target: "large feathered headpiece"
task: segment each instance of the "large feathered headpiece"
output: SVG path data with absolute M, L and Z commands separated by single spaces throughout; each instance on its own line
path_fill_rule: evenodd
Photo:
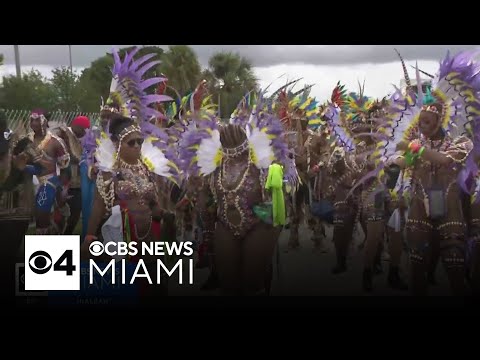
M 361 86 L 359 82 L 359 93 L 350 92 L 346 98 L 344 109 L 345 111 L 345 120 L 349 127 L 352 132 L 362 132 L 372 127 L 372 125 L 369 121 L 371 110 L 374 104 L 375 100 L 364 95 L 365 81 Z
M 114 62 L 112 73 L 113 76 L 110 88 L 110 93 L 106 103 L 101 105 L 101 111 L 108 111 L 139 120 L 148 120 L 152 117 L 163 117 L 162 113 L 152 107 L 150 105 L 173 100 L 170 97 L 162 94 L 156 94 L 150 95 L 145 92 L 146 89 L 154 85 L 165 81 L 166 79 L 162 77 L 156 77 L 144 80 L 143 77 L 146 72 L 161 62 L 158 60 L 150 61 L 157 54 L 147 54 L 134 61 L 134 57 L 138 52 L 140 48 L 136 48 L 125 54 L 123 62 L 117 50 L 112 51 Z
M 330 100 L 321 114 L 322 118 L 326 120 L 326 123 L 330 129 L 333 137 L 336 141 L 332 143 L 332 146 L 336 145 L 342 147 L 346 150 L 350 151 L 355 149 L 355 143 L 351 132 L 345 120 L 345 111 L 347 107 L 348 96 L 346 94 L 346 90 L 344 85 L 341 85 L 339 81 L 332 92 Z
M 297 120 L 305 121 L 312 127 L 317 127 L 323 123 L 320 117 L 318 102 L 312 97 L 310 97 L 310 92 L 313 85 L 305 85 L 303 89 L 293 92 L 293 88 L 300 79 L 289 82 L 283 86 L 272 94 L 266 104 L 266 106 L 269 112 L 274 111 L 286 130 L 291 129 L 297 129 Z
M 166 81 L 165 77 L 156 77 L 149 79 L 143 79 L 144 74 L 160 61 L 150 61 L 156 54 L 148 54 L 134 61 L 133 57 L 138 52 L 138 48 L 126 54 L 123 62 L 115 50 L 113 51 L 114 65 L 112 70 L 113 78 L 110 95 L 106 105 L 102 106 L 102 111 L 108 111 L 132 118 L 137 122 L 125 129 L 120 135 L 120 139 L 132 132 L 140 132 L 145 139 L 142 148 L 142 161 L 150 170 L 158 175 L 168 178 L 178 184 L 180 180 L 180 173 L 177 163 L 177 157 L 173 150 L 171 142 L 165 129 L 161 129 L 150 123 L 150 118 L 165 116 L 153 106 L 165 101 L 172 101 L 170 97 L 163 94 L 148 95 L 145 90 L 149 87 Z M 83 145 L 88 155 L 87 160 L 90 164 L 95 160 L 98 167 L 103 171 L 113 171 L 118 155 L 118 147 L 114 146 L 109 133 L 91 129 L 84 137 Z
M 178 110 L 179 117 L 184 121 L 188 121 L 195 113 L 208 113 L 212 115 L 216 115 L 217 109 L 217 105 L 213 103 L 212 96 L 209 92 L 207 86 L 207 80 L 202 80 L 197 86 L 194 91 L 183 97 L 181 100 L 180 108 Z
M 288 166 L 290 160 L 288 148 L 282 136 L 283 127 L 276 115 L 268 112 L 268 107 L 260 91 L 254 95 L 255 103 L 251 109 L 246 108 L 249 113 L 242 113 L 242 119 L 223 126 L 240 125 L 245 131 L 247 140 L 242 146 L 242 151 L 249 151 L 251 161 L 258 169 L 267 169 L 274 160 Z M 193 120 L 181 137 L 179 144 L 182 169 L 188 176 L 205 176 L 214 172 L 220 165 L 223 158 L 230 155 L 223 148 L 220 138 L 220 125 L 217 117 L 205 111 L 200 110 L 195 113 Z M 298 179 L 295 168 L 286 167 L 285 178 L 294 184 Z

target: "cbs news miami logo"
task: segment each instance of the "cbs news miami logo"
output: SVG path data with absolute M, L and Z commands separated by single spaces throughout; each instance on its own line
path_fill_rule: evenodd
M 40 290 L 44 291 L 65 290 L 80 290 L 80 235 L 47 235 L 43 236 L 33 235 L 25 235 L 25 291 L 31 291 Z

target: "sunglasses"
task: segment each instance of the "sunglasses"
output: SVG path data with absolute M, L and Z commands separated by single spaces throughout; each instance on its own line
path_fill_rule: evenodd
M 145 139 L 139 138 L 135 139 L 132 139 L 127 142 L 127 145 L 130 147 L 134 147 L 136 143 L 137 144 L 140 146 L 143 144 L 144 140 Z

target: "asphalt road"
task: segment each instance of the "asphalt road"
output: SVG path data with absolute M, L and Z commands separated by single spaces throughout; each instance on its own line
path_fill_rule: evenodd
M 335 264 L 335 253 L 332 241 L 333 227 L 327 229 L 327 238 L 325 243 L 328 253 L 313 252 L 313 244 L 310 240 L 310 232 L 305 226 L 301 228 L 300 238 L 301 248 L 286 252 L 289 233 L 289 230 L 284 230 L 280 236 L 279 245 L 279 260 L 278 264 L 274 255 L 274 277 L 270 296 L 410 296 L 409 292 L 390 289 L 387 284 L 387 277 L 389 264 L 387 260 L 382 262 L 384 273 L 375 276 L 373 284 L 375 289 L 370 293 L 365 293 L 361 286 L 363 267 L 363 251 L 359 250 L 358 246 L 363 240 L 363 235 L 355 238 L 350 250 L 348 261 L 348 271 L 342 274 L 333 275 L 330 270 Z M 201 291 L 200 287 L 207 278 L 209 272 L 207 268 L 194 271 L 194 285 L 170 285 L 169 294 L 176 296 L 212 296 L 219 295 L 218 291 Z M 449 288 L 447 276 L 440 261 L 436 274 L 438 285 L 429 288 L 429 295 L 436 296 L 449 295 Z M 402 277 L 408 281 L 408 257 L 405 251 L 402 256 Z

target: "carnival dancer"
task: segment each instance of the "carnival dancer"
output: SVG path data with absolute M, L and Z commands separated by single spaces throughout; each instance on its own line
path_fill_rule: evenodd
M 419 75 L 417 78 L 418 84 L 412 84 L 405 62 L 399 51 L 395 49 L 401 63 L 404 75 L 405 84 L 405 88 L 402 92 L 405 97 L 401 99 L 405 101 L 411 106 L 414 106 L 416 100 L 418 95 L 418 91 L 422 91 L 424 95 L 424 101 L 429 102 L 434 101 L 431 97 L 431 83 L 422 81 Z M 437 285 L 436 276 L 436 272 L 440 258 L 440 239 L 436 235 L 430 238 L 426 256 L 427 267 L 427 280 L 429 285 Z M 412 135 L 410 136 L 409 141 L 419 137 L 418 129 L 412 129 Z M 418 72 L 420 72 L 432 79 L 435 77 L 419 69 Z M 415 136 L 413 133 L 414 132 L 418 133 Z M 408 169 L 406 174 L 409 174 Z M 410 178 L 407 175 L 407 180 Z
M 361 112 L 362 106 L 356 107 L 356 111 L 347 107 L 348 97 L 344 86 L 338 83 L 332 93 L 331 100 L 324 108 L 322 115 L 330 130 L 332 141 L 332 151 L 326 164 L 327 180 L 325 184 L 324 199 L 331 202 L 333 209 L 333 241 L 336 253 L 336 263 L 331 272 L 339 275 L 347 270 L 347 257 L 349 245 L 352 241 L 355 226 L 361 219 L 360 215 L 359 196 L 359 189 L 354 196 L 348 196 L 353 186 L 363 170 L 364 164 L 357 165 L 356 153 L 367 147 L 366 142 L 355 139 L 352 129 L 355 130 L 356 119 Z M 354 99 L 350 99 L 351 107 L 356 104 Z
M 398 205 L 397 198 L 392 202 L 389 186 L 391 181 L 380 182 L 377 178 L 365 182 L 362 188 L 361 201 L 363 220 L 365 221 L 367 230 L 364 251 L 364 268 L 362 282 L 364 291 L 373 291 L 373 275 L 383 272 L 381 265 L 381 255 L 387 230 L 387 222 L 392 214 L 396 209 Z M 377 146 L 378 140 L 377 131 L 385 112 L 388 104 L 384 98 L 382 101 L 371 101 L 367 111 L 361 115 L 361 129 L 356 136 L 360 137 L 375 147 Z M 406 290 L 407 286 L 400 277 L 397 259 L 399 262 L 399 256 L 396 251 L 399 249 L 398 241 L 402 239 L 394 232 L 389 232 L 392 236 L 389 240 L 393 242 L 389 248 L 395 254 L 391 254 L 394 259 L 389 271 L 389 285 L 400 290 Z M 375 161 L 370 161 L 371 157 L 368 151 L 364 151 L 364 170 L 359 174 L 359 178 L 374 170 L 376 166 Z M 386 176 L 393 175 L 393 173 L 386 170 Z M 362 152 L 359 152 L 358 156 L 362 157 Z M 374 157 L 376 152 L 372 152 Z
M 330 207 L 330 203 L 325 203 L 325 196 L 328 189 L 329 180 L 327 178 L 327 165 L 330 154 L 331 145 L 330 136 L 330 132 L 325 123 L 319 123 L 319 126 L 315 129 L 315 125 L 312 126 L 309 120 L 309 128 L 314 130 L 310 131 L 305 145 L 307 157 L 307 173 L 309 177 L 309 212 L 308 223 L 314 234 L 321 235 L 326 239 L 325 230 L 325 223 L 333 224 L 333 208 Z M 321 251 L 326 251 L 324 246 Z
M 172 198 L 175 202 L 175 206 L 177 221 L 177 227 L 182 229 L 182 236 L 184 241 L 190 240 L 194 240 L 198 256 L 198 260 L 195 265 L 196 268 L 209 268 L 210 273 L 205 283 L 201 285 L 201 290 L 209 291 L 217 289 L 219 285 L 215 262 L 214 240 L 208 233 L 204 233 L 204 224 L 212 221 L 211 218 L 215 209 L 209 206 L 208 211 L 201 212 L 197 205 L 198 191 L 202 186 L 203 178 L 198 176 L 189 176 L 186 174 L 181 185 L 181 187 L 172 192 Z M 171 103 L 164 111 L 167 115 L 169 123 L 166 130 L 177 157 L 181 160 L 179 142 L 183 133 L 190 127 L 196 127 L 196 123 L 193 116 L 198 113 L 204 113 L 213 116 L 217 113 L 217 107 L 212 101 L 212 96 L 208 94 L 207 82 L 203 79 L 197 86 L 195 90 L 186 96 Z M 168 87 L 169 88 L 178 95 L 174 88 Z M 179 195 L 175 196 L 175 192 Z
M 465 216 L 467 228 L 465 250 L 465 262 L 466 276 L 474 296 L 480 296 L 480 195 L 480 136 L 480 123 L 478 113 L 480 109 L 480 99 L 474 96 L 470 96 L 469 108 L 470 112 L 463 127 L 464 134 L 472 140 L 473 148 L 465 162 L 465 166 L 462 170 L 459 176 L 459 184 L 463 192 L 463 208 Z M 470 69 L 474 70 L 479 67 L 478 63 Z M 475 94 L 473 86 L 470 93 Z M 472 72 L 472 78 L 476 78 Z
M 15 280 L 15 262 L 23 262 L 23 256 L 19 254 L 21 243 L 28 229 L 29 223 L 33 216 L 34 192 L 32 174 L 24 171 L 27 160 L 31 157 L 33 145 L 19 125 L 17 129 L 8 129 L 7 124 L 7 117 L 2 110 L 0 116 L 0 224 L 2 231 L 2 249 L 0 254 L 2 289 L 13 296 Z
M 440 240 L 440 252 L 450 283 L 454 295 L 465 295 L 465 248 L 464 244 L 465 220 L 462 209 L 461 192 L 458 183 L 458 177 L 472 148 L 472 142 L 466 137 L 461 135 L 467 117 L 476 117 L 474 109 L 478 101 L 478 81 L 474 78 L 478 73 L 478 66 L 472 61 L 473 53 L 463 52 L 453 57 L 449 55 L 441 62 L 439 71 L 432 86 L 432 97 L 426 98 L 421 89 L 421 83 L 417 70 L 417 84 L 419 88 L 414 106 L 408 106 L 408 101 L 404 101 L 404 108 L 400 110 L 396 121 L 388 121 L 391 132 L 388 137 L 379 148 L 378 157 L 378 168 L 362 180 L 362 183 L 372 175 L 382 178 L 386 159 L 393 155 L 395 150 L 404 152 L 404 157 L 395 159 L 396 164 L 411 171 L 410 205 L 406 227 L 410 247 L 411 273 L 412 279 L 411 288 L 414 295 L 427 295 L 426 257 L 430 237 L 438 236 Z M 418 126 L 420 137 L 409 142 L 412 135 L 411 129 Z
M 294 167 L 300 178 L 298 186 L 288 189 L 287 203 L 290 235 L 287 249 L 294 249 L 300 247 L 299 236 L 299 229 L 302 222 L 306 219 L 312 234 L 311 240 L 314 244 L 314 249 L 324 253 L 328 250 L 324 243 L 325 237 L 325 231 L 322 222 L 310 213 L 310 204 L 312 187 L 320 174 L 309 172 L 309 138 L 312 134 L 307 124 L 316 125 L 322 122 L 320 115 L 317 101 L 309 95 L 312 85 L 306 86 L 301 90 L 293 93 L 292 88 L 288 89 L 290 85 L 295 85 L 297 81 L 292 81 L 278 89 L 271 97 L 276 112 L 283 125 L 286 140 L 293 158 L 293 164 L 287 166 Z
M 101 232 L 105 241 L 137 241 L 139 250 L 142 242 L 164 241 L 171 242 L 175 241 L 174 215 L 164 210 L 168 205 L 164 195 L 160 192 L 162 188 L 162 177 L 178 183 L 179 172 L 177 166 L 170 157 L 167 147 L 167 134 L 149 122 L 150 118 L 159 114 L 149 104 L 171 99 L 162 95 L 147 95 L 144 90 L 148 87 L 164 80 L 164 78 L 142 79 L 142 75 L 159 61 L 146 62 L 155 55 L 148 55 L 134 61 L 133 57 L 138 52 L 138 48 L 125 55 L 123 63 L 115 50 L 113 53 L 115 61 L 113 71 L 114 78 L 108 103 L 116 102 L 116 110 L 109 120 L 109 135 L 102 133 L 95 151 L 96 164 L 99 170 L 96 179 L 96 190 L 94 204 L 85 241 L 82 245 L 82 253 L 88 257 L 88 247 L 97 237 L 100 225 L 104 222 Z M 159 286 L 143 283 L 142 295 L 166 295 L 168 291 L 167 279 L 163 278 Z M 151 274 L 156 274 L 156 260 L 158 256 L 139 253 L 138 257 L 128 258 L 133 262 L 143 259 L 147 270 Z M 110 239 L 113 228 L 117 235 Z M 110 231 L 106 231 L 105 226 L 109 226 Z M 129 114 L 137 120 L 124 115 Z M 117 222 L 122 225 L 115 226 Z
M 66 198 L 62 192 L 62 185 L 57 170 L 57 166 L 60 170 L 68 167 L 70 160 L 70 156 L 63 140 L 59 137 L 48 130 L 48 123 L 47 114 L 42 110 L 33 110 L 30 116 L 30 127 L 32 131 L 28 134 L 29 138 L 33 143 L 35 148 L 41 153 L 41 157 L 34 159 L 35 163 L 29 165 L 26 170 L 37 176 L 40 184 L 36 194 L 35 205 L 36 233 L 40 235 L 43 234 L 55 234 L 62 233 L 65 225 L 63 219 L 69 216 L 69 208 L 66 202 Z M 59 216 L 52 217 L 52 210 L 55 210 Z
M 95 151 L 97 146 L 96 141 L 101 137 L 101 133 L 109 133 L 109 126 L 111 118 L 122 113 L 123 110 L 121 102 L 118 97 L 109 97 L 105 103 L 103 97 L 100 109 L 99 127 L 94 126 L 86 131 L 81 141 L 83 150 L 80 165 L 81 188 L 82 200 L 82 229 L 81 242 L 85 239 L 86 234 L 93 204 L 96 185 L 96 177 L 98 170 L 95 159 Z M 112 82 L 111 87 L 111 91 L 115 91 L 116 84 Z M 128 112 L 123 114 L 128 116 Z
M 273 253 L 282 226 L 285 222 L 285 214 L 281 210 L 283 198 L 281 171 L 267 172 L 274 158 L 283 165 L 288 158 L 288 147 L 281 139 L 282 128 L 280 122 L 272 115 L 263 111 L 262 98 L 259 94 L 255 108 L 251 112 L 234 123 L 219 126 L 217 117 L 208 114 L 196 113 L 196 126 L 188 129 L 182 137 L 180 145 L 185 172 L 190 176 L 205 176 L 203 189 L 199 191 L 197 205 L 202 213 L 216 215 L 207 217 L 209 221 L 203 221 L 204 233 L 213 237 L 217 270 L 222 292 L 228 295 L 252 295 L 269 293 L 266 287 L 271 276 L 271 268 Z M 273 202 L 269 206 L 265 186 L 269 175 L 273 177 L 270 181 Z M 207 210 L 214 207 L 214 214 Z M 290 174 L 284 174 L 287 179 Z
M 72 234 L 79 220 L 82 209 L 81 174 L 80 169 L 80 165 L 83 155 L 81 139 L 85 136 L 86 130 L 90 128 L 90 120 L 85 116 L 77 116 L 72 122 L 70 127 L 63 125 L 58 128 L 57 134 L 66 144 L 70 157 L 70 162 L 69 166 L 61 171 L 60 176 L 68 195 L 67 203 L 70 209 L 70 213 L 64 233 L 68 235 Z

